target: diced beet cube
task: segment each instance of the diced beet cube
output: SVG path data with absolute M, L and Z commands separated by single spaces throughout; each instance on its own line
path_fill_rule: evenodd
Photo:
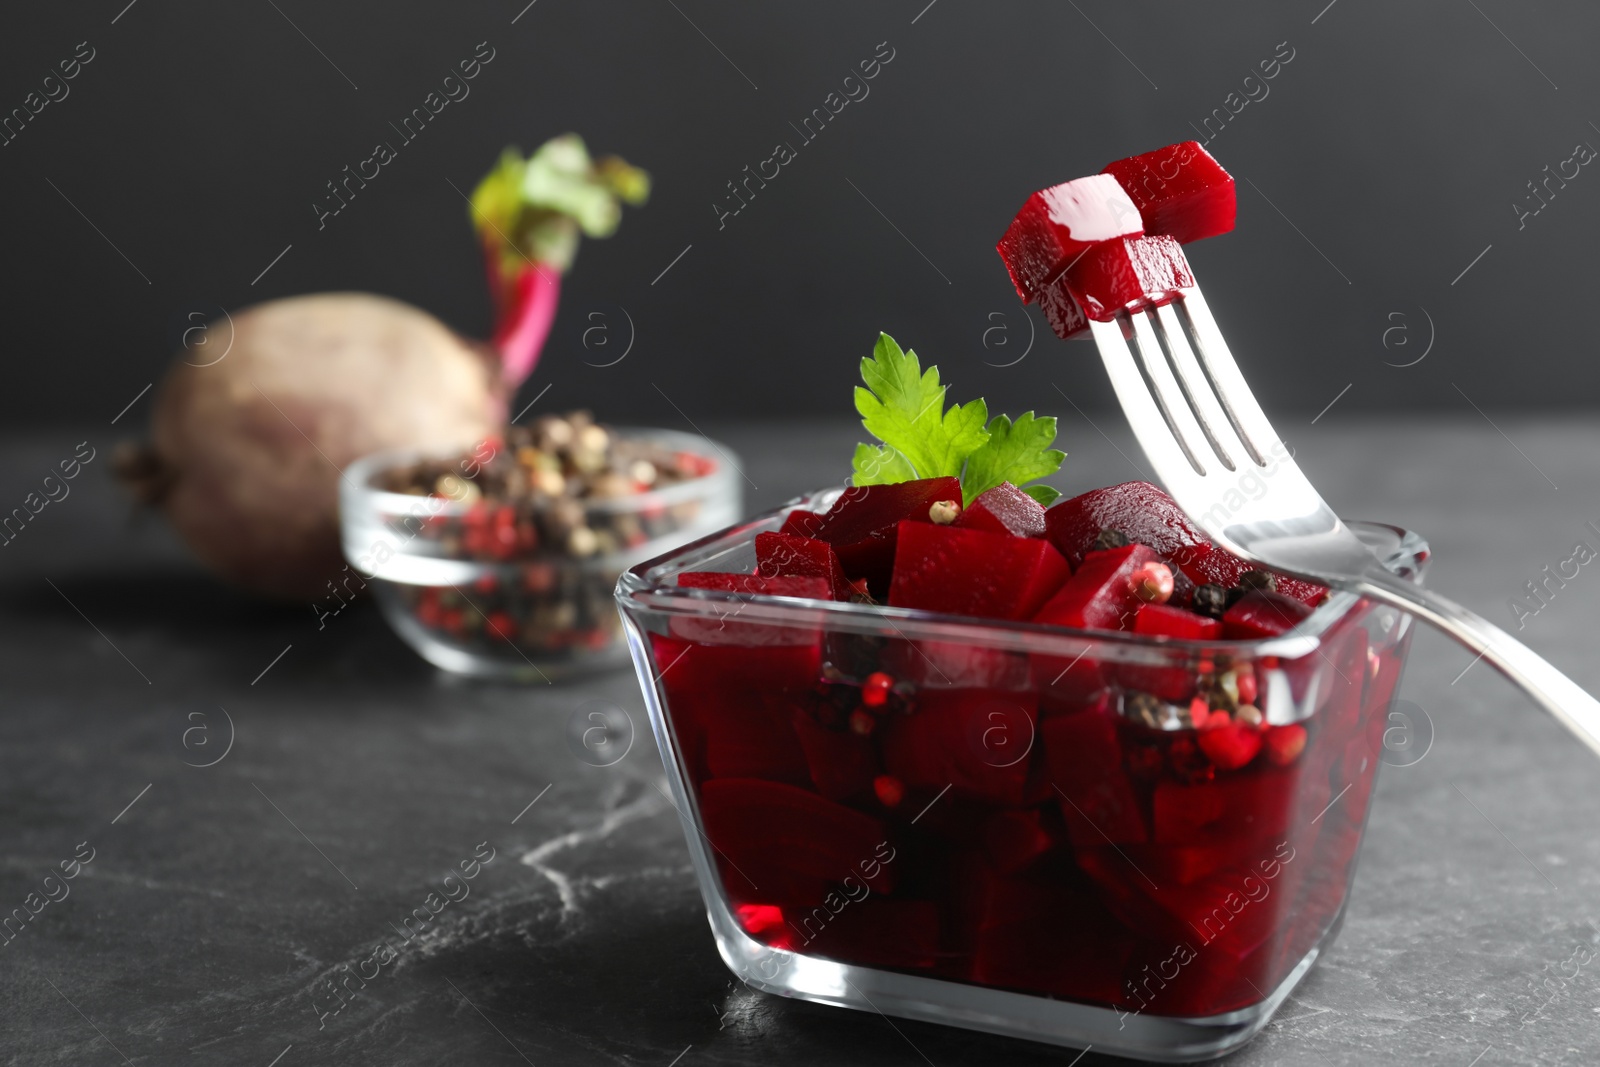
M 881 821 L 795 786 L 755 779 L 713 779 L 702 784 L 699 794 L 700 813 L 707 837 L 737 867 L 765 862 L 811 877 L 837 883 L 852 875 L 884 893 L 893 888 L 893 867 L 883 859 L 894 854 Z
M 1088 338 L 1088 318 L 1077 299 L 1060 278 L 1041 288 L 1037 295 L 1038 302 L 1053 332 L 1061 339 Z
M 1122 310 L 1135 310 L 1168 302 L 1183 288 L 1194 287 L 1195 280 L 1178 243 L 1172 237 L 1125 238 L 1099 243 L 1085 252 L 1065 271 L 1059 284 L 1065 284 L 1087 316 L 1100 321 L 1111 321 Z
M 1211 542 L 1164 491 L 1149 482 L 1133 481 L 1096 489 L 1056 504 L 1046 511 L 1047 537 L 1076 569 L 1081 563 L 1103 529 L 1120 531 L 1133 542 L 1145 544 L 1187 571 L 1187 557 L 1197 548 L 1210 548 Z
M 793 646 L 807 650 L 803 658 L 820 666 L 821 624 L 817 623 L 797 625 L 782 625 L 740 618 L 744 604 L 737 600 L 710 613 L 691 617 L 672 616 L 667 625 L 672 636 L 695 642 L 700 646 L 733 646 L 720 648 L 698 647 L 684 658 L 696 658 L 696 666 L 708 667 L 711 661 L 736 661 L 759 650 L 769 650 L 774 646 Z M 757 595 L 794 597 L 829 600 L 832 592 L 824 578 L 774 577 L 714 572 L 695 572 L 678 575 L 679 587 L 735 593 L 739 598 Z M 749 671 L 742 665 L 733 671 L 733 677 L 749 677 Z M 763 658 L 758 655 L 751 655 L 752 662 Z
M 1195 581 L 1230 588 L 1237 585 L 1242 575 L 1257 568 L 1219 546 L 1208 544 L 1189 553 L 1182 567 Z M 1312 607 L 1320 602 L 1329 590 L 1322 585 L 1283 575 L 1274 575 L 1276 591 Z
M 823 521 L 824 514 L 797 508 L 788 514 L 779 532 L 786 534 L 810 538 Z
M 908 521 L 900 524 L 889 598 L 890 605 L 965 615 L 1017 619 L 1028 618 L 1068 579 L 1068 563 L 1043 539 L 1021 538 L 972 529 Z
M 1029 197 L 997 245 L 1018 294 L 1025 303 L 1032 302 L 1040 288 L 1090 245 L 1115 238 L 1136 236 L 1144 232 L 1143 223 L 1132 200 L 1115 177 L 1103 174 L 1080 178 L 1035 192 Z
M 791 724 L 789 706 L 779 698 L 765 701 L 758 692 L 704 691 L 697 695 L 693 716 L 704 730 L 705 760 L 709 774 L 718 778 L 759 778 L 810 787 L 812 779 L 806 758 Z
M 1016 691 L 1030 687 L 1030 665 L 1026 654 L 1011 650 L 953 641 L 892 639 L 882 652 L 882 668 L 896 678 L 918 687 L 975 688 Z
M 1085 557 L 1081 565 L 1059 590 L 1032 618 L 1036 622 L 1072 628 L 1121 630 L 1130 629 L 1137 612 L 1144 603 L 1134 592 L 1133 573 L 1147 563 L 1160 561 L 1158 555 L 1144 544 L 1131 544 L 1121 548 L 1092 552 Z
M 970 980 L 986 985 L 1041 992 L 1051 996 L 1097 1003 L 1119 1003 L 1128 999 L 1122 983 L 1135 942 L 1118 926 L 1088 886 L 1039 877 L 991 875 L 978 891 L 979 919 Z
M 1220 774 L 1212 781 L 1189 784 L 1164 780 L 1156 785 L 1153 804 L 1154 841 L 1162 845 L 1210 845 L 1242 839 L 1281 838 L 1302 816 L 1315 817 L 1328 798 L 1327 787 L 1316 782 L 1315 776 L 1301 774 L 1297 767 L 1256 769 L 1234 774 Z
M 812 781 L 821 795 L 830 800 L 841 801 L 871 791 L 873 780 L 880 772 L 875 746 L 870 737 L 857 734 L 847 729 L 835 730 L 825 727 L 802 709 L 796 709 L 793 716 L 793 726 L 802 746 Z
M 1019 806 L 1026 801 L 1029 754 L 1035 733 L 1036 697 L 1032 694 L 949 689 L 922 691 L 913 714 L 890 716 L 883 729 L 882 747 L 885 769 L 909 789 L 927 789 L 930 796 L 951 786 L 958 795 L 1003 806 Z
M 956 526 L 1021 537 L 1042 538 L 1045 534 L 1045 509 L 1033 498 L 1011 483 L 1005 482 L 979 495 L 957 520 Z
M 757 575 L 768 577 L 816 577 L 827 580 L 833 600 L 848 601 L 850 596 L 849 584 L 834 548 L 824 541 L 792 534 L 764 532 L 756 535 Z
M 1107 711 L 1085 711 L 1049 717 L 1040 726 L 1046 766 L 1052 782 L 1073 844 L 1079 848 L 1147 841 L 1149 834 L 1123 765 L 1123 757 L 1115 715 Z
M 1257 639 L 1278 636 L 1291 630 L 1312 613 L 1312 609 L 1300 601 L 1279 593 L 1258 589 L 1246 594 L 1225 613 L 1223 620 L 1224 632 L 1229 639 Z
M 772 576 L 717 572 L 688 572 L 679 575 L 678 584 L 680 588 L 696 588 L 732 592 L 742 594 L 799 597 L 814 599 L 831 599 L 831 589 L 826 581 L 818 577 L 796 576 Z
M 1133 628 L 1135 633 L 1166 636 L 1189 640 L 1209 640 L 1221 637 L 1223 628 L 1219 620 L 1165 604 L 1148 603 L 1140 607 Z
M 1239 577 L 1253 566 L 1216 546 L 1160 488 L 1148 482 L 1134 481 L 1100 488 L 1058 503 L 1046 511 L 1047 537 L 1076 568 L 1103 529 L 1115 529 L 1133 541 L 1149 545 L 1194 581 L 1230 588 L 1238 584 Z M 1316 584 L 1279 576 L 1278 591 L 1309 604 L 1320 600 L 1327 590 Z
M 1233 179 L 1201 145 L 1191 140 L 1111 163 L 1102 172 L 1115 177 L 1141 213 L 1147 234 L 1168 236 L 1185 243 L 1228 232 L 1235 226 L 1236 192 Z
M 929 522 L 929 509 L 935 502 L 963 500 L 958 477 L 942 477 L 891 484 L 847 488 L 827 513 L 816 520 L 794 518 L 802 512 L 792 512 L 783 532 L 800 534 L 832 544 L 850 579 L 866 578 L 873 595 L 881 599 L 887 595 L 895 554 L 897 528 L 902 520 Z M 796 528 L 788 528 L 792 520 Z
M 807 628 L 743 622 L 732 616 L 735 604 L 726 619 L 673 617 L 669 621 L 671 636 L 653 635 L 657 673 L 672 699 L 692 704 L 703 690 L 717 691 L 729 686 L 754 685 L 770 689 L 811 688 L 821 675 L 821 627 Z

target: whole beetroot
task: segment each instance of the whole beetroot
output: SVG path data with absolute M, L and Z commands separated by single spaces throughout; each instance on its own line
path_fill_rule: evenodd
M 581 236 L 608 237 L 619 224 L 622 203 L 642 204 L 649 195 L 650 176 L 614 156 L 592 161 L 581 139 L 570 134 L 552 139 L 526 159 L 510 148 L 474 191 L 470 205 L 498 315 L 492 344 L 464 340 L 429 314 L 399 301 L 362 293 L 319 293 L 260 304 L 207 327 L 204 363 L 191 362 L 180 352 L 156 397 L 149 444 L 121 446 L 115 461 L 119 474 L 143 502 L 159 506 L 201 561 L 235 585 L 278 600 L 315 600 L 342 569 L 337 508 L 342 468 L 364 455 L 387 448 L 464 449 L 503 433 L 509 400 L 533 369 L 554 318 L 561 276 L 572 264 Z
M 228 355 L 207 366 L 176 359 L 155 400 L 149 445 L 121 451 L 117 468 L 143 500 L 158 505 L 202 562 L 232 583 L 276 599 L 315 599 L 341 567 L 337 511 L 340 471 L 352 461 L 377 450 L 399 446 L 465 448 L 499 431 L 505 411 L 496 394 L 498 363 L 489 352 L 455 334 L 435 318 L 408 304 L 367 293 L 327 293 L 271 301 L 232 315 Z M 208 331 L 208 344 L 227 344 L 229 324 L 218 321 Z

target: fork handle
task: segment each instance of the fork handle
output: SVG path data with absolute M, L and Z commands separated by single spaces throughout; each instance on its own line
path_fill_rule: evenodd
M 1600 703 L 1553 665 L 1512 636 L 1480 616 L 1445 597 L 1383 570 L 1346 585 L 1351 591 L 1398 608 L 1431 623 L 1488 661 L 1551 713 L 1568 730 L 1600 756 Z

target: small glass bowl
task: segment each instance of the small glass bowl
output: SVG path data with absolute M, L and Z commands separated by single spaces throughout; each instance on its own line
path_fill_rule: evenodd
M 628 570 L 615 593 L 718 946 L 731 971 L 756 990 L 1169 1063 L 1215 1057 L 1241 1046 L 1260 1030 L 1336 934 L 1352 880 L 1390 709 L 1411 638 L 1411 618 L 1347 593 L 1334 593 L 1293 631 L 1269 640 L 1204 642 L 951 616 L 909 609 L 677 587 L 678 575 L 694 571 L 753 572 L 755 535 L 781 526 L 783 508 Z M 1420 537 L 1394 527 L 1351 524 L 1395 573 L 1419 581 L 1429 552 Z M 1252 704 L 1264 715 L 1259 727 L 1208 732 L 1193 722 L 1211 706 Z M 795 502 L 808 510 L 825 511 L 838 489 Z
M 374 488 L 375 474 L 426 458 L 455 458 L 457 453 L 388 450 L 362 458 L 347 469 L 341 483 L 341 532 L 344 555 L 370 588 L 385 618 L 405 642 L 436 667 L 470 676 L 538 680 L 625 663 L 626 651 L 611 593 L 621 573 L 634 564 L 721 528 L 739 517 L 742 505 L 739 466 L 731 451 L 704 437 L 665 430 L 616 429 L 617 436 L 693 456 L 703 475 L 658 489 L 616 498 L 567 501 L 582 508 L 582 524 L 596 535 L 582 539 L 595 550 L 583 557 L 538 542 L 532 517 L 519 529 L 508 521 L 501 537 L 494 504 L 457 502 L 435 495 L 409 495 Z

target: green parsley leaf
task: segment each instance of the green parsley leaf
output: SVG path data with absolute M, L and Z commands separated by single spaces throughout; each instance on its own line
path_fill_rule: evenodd
M 965 459 L 988 440 L 986 403 L 981 399 L 944 410 L 945 386 L 941 385 L 937 368 L 931 366 L 923 373 L 916 353 L 904 351 L 890 336 L 881 333 L 871 357 L 861 362 L 861 374 L 866 387 L 855 388 L 855 403 L 867 430 L 904 458 L 918 478 L 960 476 Z
M 1031 497 L 1043 507 L 1048 508 L 1064 495 L 1053 487 L 1041 484 L 1025 487 L 1022 491 Z
M 882 484 L 893 484 L 916 479 L 916 472 L 904 455 L 889 447 L 858 444 L 854 455 L 852 484 L 858 486 Z
M 1053 417 L 1036 418 L 1032 412 L 1026 412 L 1013 421 L 1004 415 L 997 415 L 987 425 L 988 441 L 968 457 L 962 477 L 964 505 L 968 505 L 985 491 L 1006 482 L 1019 486 L 1057 472 L 1066 454 L 1049 447 L 1056 435 L 1057 420 Z
M 864 386 L 855 388 L 855 403 L 865 426 L 882 444 L 858 444 L 853 459 L 853 484 L 863 486 L 937 477 L 960 477 L 966 506 L 987 490 L 1007 481 L 1022 488 L 1024 483 L 1056 473 L 1065 457 L 1063 452 L 1050 448 L 1058 429 L 1055 417 L 1036 418 L 1030 411 L 1014 421 L 1002 414 L 990 419 L 983 399 L 944 408 L 947 387 L 941 383 L 937 366 L 923 370 L 914 351 L 902 350 L 892 337 L 881 333 L 871 356 L 860 363 Z M 1050 486 L 1034 485 L 1023 489 L 1045 507 L 1062 495 Z

